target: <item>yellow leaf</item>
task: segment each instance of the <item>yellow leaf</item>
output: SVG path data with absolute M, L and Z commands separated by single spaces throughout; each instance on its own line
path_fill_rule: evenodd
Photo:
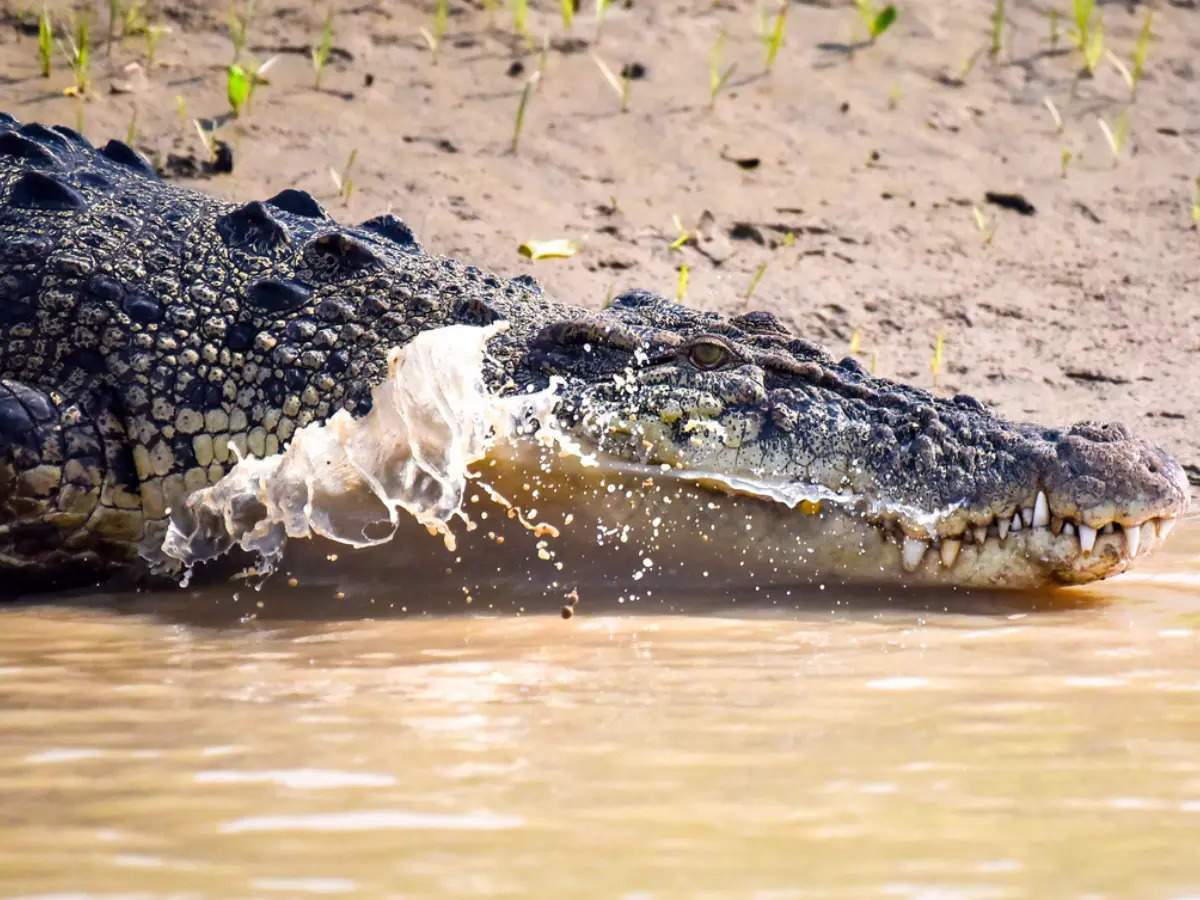
M 581 246 L 579 240 L 561 239 L 531 240 L 521 243 L 517 249 L 520 254 L 532 260 L 537 260 L 549 258 L 567 258 L 576 254 Z

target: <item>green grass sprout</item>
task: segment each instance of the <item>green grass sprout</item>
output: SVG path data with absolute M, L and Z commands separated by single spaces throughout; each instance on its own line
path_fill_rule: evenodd
M 897 10 L 893 4 L 889 4 L 881 9 L 870 0 L 855 0 L 855 4 L 858 14 L 869 34 L 870 43 L 874 44 L 877 38 L 885 32 L 894 22 L 897 16 Z
M 1130 90 L 1131 96 L 1135 93 L 1136 87 L 1132 72 L 1118 56 L 1109 49 L 1104 50 L 1104 56 L 1118 72 Z
M 1191 213 L 1193 225 L 1200 228 L 1200 176 L 1195 179 L 1195 191 L 1193 197 Z
M 42 78 L 50 77 L 53 42 L 53 26 L 48 12 L 44 6 L 38 21 L 38 53 Z
M 351 173 L 357 157 L 357 147 L 351 151 L 346 164 L 340 173 L 332 166 L 329 167 L 329 174 L 341 199 L 344 203 L 348 203 L 355 188 L 355 183 L 351 177 Z
M 1071 150 L 1065 147 L 1061 149 L 1060 160 L 1060 176 L 1065 179 L 1067 177 L 1068 167 L 1073 157 Z
M 551 48 L 549 34 L 543 34 L 543 41 L 539 52 L 536 73 L 538 77 L 537 87 L 540 91 L 542 82 L 545 78 L 545 74 L 548 66 L 550 50 Z
M 990 245 L 994 237 L 995 229 L 994 224 L 989 221 L 981 209 L 977 205 L 972 205 L 972 213 L 975 224 L 981 236 L 984 246 Z M 935 384 L 937 374 L 935 371 Z
M 227 98 L 235 117 L 240 117 L 243 109 L 247 111 L 254 92 L 260 84 L 266 83 L 265 73 L 278 61 L 278 56 L 273 56 L 261 65 L 257 66 L 232 64 L 227 69 Z
M 321 77 L 330 57 L 333 47 L 334 32 L 333 25 L 333 13 L 331 8 L 327 13 L 323 23 L 319 42 L 311 50 L 311 59 L 315 75 L 314 90 L 320 90 Z
M 1129 121 L 1128 110 L 1123 110 L 1117 117 L 1112 127 L 1104 118 L 1097 117 L 1097 122 L 1106 139 L 1114 160 L 1113 165 L 1119 165 L 1122 151 L 1127 141 L 1129 132 Z
M 447 27 L 449 12 L 448 0 L 438 0 L 435 10 L 432 28 L 428 29 L 422 26 L 419 31 L 431 50 L 432 62 L 436 66 L 438 59 L 438 52 Z
M 577 0 L 560 0 L 560 9 L 564 28 L 567 32 L 571 30 L 576 9 Z
M 513 12 L 513 19 L 514 31 L 519 35 L 524 38 L 528 47 L 533 48 L 533 39 L 528 26 L 528 0 L 515 0 Z
M 175 97 L 176 111 L 181 127 L 188 120 L 186 101 L 182 94 L 176 94 Z
M 1052 99 L 1048 96 L 1044 96 L 1043 100 L 1043 104 L 1047 109 L 1053 120 L 1056 128 L 1056 133 L 1062 133 L 1064 126 L 1064 122 L 1057 108 Z
M 986 48 L 980 46 L 968 56 L 960 71 L 959 76 L 959 81 L 965 81 L 972 71 L 978 60 L 983 54 Z
M 131 147 L 134 146 L 137 136 L 137 107 L 135 105 L 131 111 L 131 116 L 126 135 L 125 143 Z
M 617 75 L 596 53 L 592 52 L 590 56 L 601 72 L 607 82 L 621 100 L 621 112 L 628 112 L 631 79 L 626 68 L 623 77 Z
M 731 64 L 726 68 L 722 69 L 724 50 L 725 32 L 721 30 L 709 54 L 709 73 L 710 109 L 714 108 L 718 96 L 727 85 L 736 68 L 736 63 Z
M 689 276 L 690 266 L 685 263 L 680 265 L 679 270 L 676 295 L 679 302 L 681 302 L 685 299 L 689 280 Z
M 237 63 L 247 43 L 250 24 L 255 12 L 255 0 L 243 0 L 242 4 L 233 4 L 227 12 L 226 22 L 233 47 L 233 56 L 232 63 Z
M 107 37 L 107 49 L 110 56 L 112 44 L 117 34 L 117 24 L 123 21 L 124 15 L 122 0 L 108 0 L 108 17 L 109 27 Z
M 1136 42 L 1132 60 L 1133 64 L 1131 74 L 1132 81 L 1131 90 L 1131 97 L 1136 97 L 1137 87 L 1143 77 L 1150 44 L 1153 39 L 1152 31 L 1153 9 L 1148 8 Z
M 1055 9 L 1051 8 L 1048 12 L 1048 41 L 1051 51 L 1057 50 L 1059 38 L 1059 28 L 1058 24 L 1059 18 L 1059 12 Z
M 171 27 L 154 24 L 146 26 L 142 31 L 145 49 L 147 74 L 154 67 L 159 47 L 163 38 L 171 31 Z
M 764 45 L 765 61 L 765 70 L 769 73 L 772 69 L 776 58 L 785 40 L 786 32 L 786 19 L 788 7 L 787 0 L 781 3 L 772 27 L 768 28 L 764 13 L 759 8 L 760 24 L 760 39 Z
M 1005 8 L 1005 0 L 995 0 L 992 17 L 991 44 L 989 53 L 993 56 L 998 56 L 1003 46 L 1003 29 L 1006 21 Z
M 1073 0 L 1074 28 L 1069 34 L 1083 58 L 1084 67 L 1089 76 L 1093 74 L 1104 52 L 1104 30 L 1102 17 L 1095 11 L 1095 0 Z
M 595 15 L 596 39 L 599 40 L 606 16 L 610 0 L 595 0 L 595 6 L 594 11 Z
M 64 94 L 80 96 L 87 93 L 90 87 L 90 64 L 91 60 L 90 19 L 88 10 L 80 9 L 74 15 L 74 31 L 65 33 L 68 47 L 62 49 L 67 58 L 75 80 L 74 84 L 64 90 Z
M 930 364 L 933 380 L 933 384 L 936 388 L 942 368 L 944 359 L 944 331 L 940 328 L 937 334 Z
M 678 214 L 673 214 L 672 219 L 677 235 L 677 236 L 669 245 L 669 249 L 673 251 L 678 251 L 691 239 L 692 235 L 683 225 L 682 221 Z
M 213 135 L 203 127 L 198 119 L 193 118 L 192 122 L 206 153 L 207 158 L 211 161 L 216 158 L 216 147 Z
M 522 131 L 525 115 L 529 100 L 537 83 L 540 79 L 540 72 L 535 72 L 525 83 L 517 108 L 511 144 L 511 153 L 516 154 L 518 150 L 519 139 Z
M 253 77 L 242 65 L 235 63 L 229 66 L 227 72 L 227 99 L 235 117 L 241 117 L 242 111 L 249 99 L 253 90 Z
M 748 301 L 750 300 L 763 277 L 767 268 L 767 262 L 763 262 L 757 269 L 744 295 L 744 299 Z
M 149 25 L 144 4 L 138 0 L 133 1 L 124 10 L 122 25 L 122 38 L 144 32 Z

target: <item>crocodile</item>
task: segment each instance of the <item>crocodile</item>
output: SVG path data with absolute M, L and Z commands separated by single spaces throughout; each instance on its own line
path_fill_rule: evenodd
M 116 139 L 97 149 L 71 127 L 25 124 L 0 114 L 0 568 L 9 586 L 46 590 L 120 575 L 155 576 L 152 549 L 189 495 L 220 481 L 240 457 L 275 455 L 299 429 L 343 411 L 363 416 L 386 369 L 386 352 L 435 327 L 508 323 L 489 339 L 485 376 L 490 391 L 510 395 L 556 387 L 556 425 L 605 460 L 694 474 L 696 483 L 724 495 L 768 496 L 818 516 L 842 514 L 858 529 L 859 550 L 884 580 L 1015 587 L 1084 582 L 1117 573 L 1161 542 L 1188 505 L 1188 484 L 1178 461 L 1118 423 L 1049 427 L 1005 421 L 969 395 L 945 397 L 869 374 L 853 357 L 837 360 L 763 310 L 725 317 L 631 290 L 601 309 L 553 301 L 527 274 L 508 279 L 422 250 L 409 227 L 388 213 L 351 227 L 337 223 L 312 195 L 294 188 L 242 205 L 162 181 L 144 156 Z M 718 538 L 728 549 L 754 537 L 733 533 Z

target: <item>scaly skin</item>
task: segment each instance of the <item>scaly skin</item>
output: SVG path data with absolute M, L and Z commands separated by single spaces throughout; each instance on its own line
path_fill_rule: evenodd
M 871 546 L 889 578 L 1007 586 L 1086 581 L 1120 571 L 1186 509 L 1187 483 L 1177 461 L 1119 425 L 1083 424 L 1060 430 L 1003 422 L 970 397 L 945 398 L 867 375 L 852 358 L 836 362 L 816 346 L 790 335 L 766 312 L 728 319 L 634 292 L 600 313 L 551 302 L 529 278 L 505 279 L 421 251 L 405 225 L 388 215 L 351 228 L 334 222 L 310 195 L 292 190 L 242 207 L 158 181 L 144 159 L 117 141 L 97 151 L 71 129 L 24 125 L 0 113 L 0 570 L 12 584 L 47 588 L 148 567 L 143 556 L 161 543 L 168 515 L 190 492 L 219 480 L 240 455 L 277 453 L 298 428 L 344 409 L 361 414 L 385 371 L 385 352 L 429 328 L 506 320 L 510 326 L 491 340 L 487 381 L 499 393 L 545 388 L 551 376 L 562 378 L 559 423 L 590 447 L 627 462 L 661 466 L 728 492 L 817 499 L 843 507 L 880 540 Z M 1110 525 L 1087 553 L 1078 541 Z

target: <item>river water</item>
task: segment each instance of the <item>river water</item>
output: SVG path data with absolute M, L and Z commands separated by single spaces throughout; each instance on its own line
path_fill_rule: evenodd
M 637 605 L 584 597 L 568 621 L 552 606 L 487 612 L 484 600 L 433 615 L 406 608 L 426 587 L 399 577 L 373 587 L 368 619 L 333 602 L 288 605 L 305 591 L 278 573 L 260 593 L 222 581 L 158 595 L 76 597 L 73 603 L 0 608 L 0 893 L 7 895 L 435 895 L 860 897 L 1195 896 L 1200 892 L 1200 526 L 1190 521 L 1134 572 L 1089 589 L 982 599 L 952 594 L 794 590 L 783 603 L 754 596 L 695 599 L 682 592 Z

